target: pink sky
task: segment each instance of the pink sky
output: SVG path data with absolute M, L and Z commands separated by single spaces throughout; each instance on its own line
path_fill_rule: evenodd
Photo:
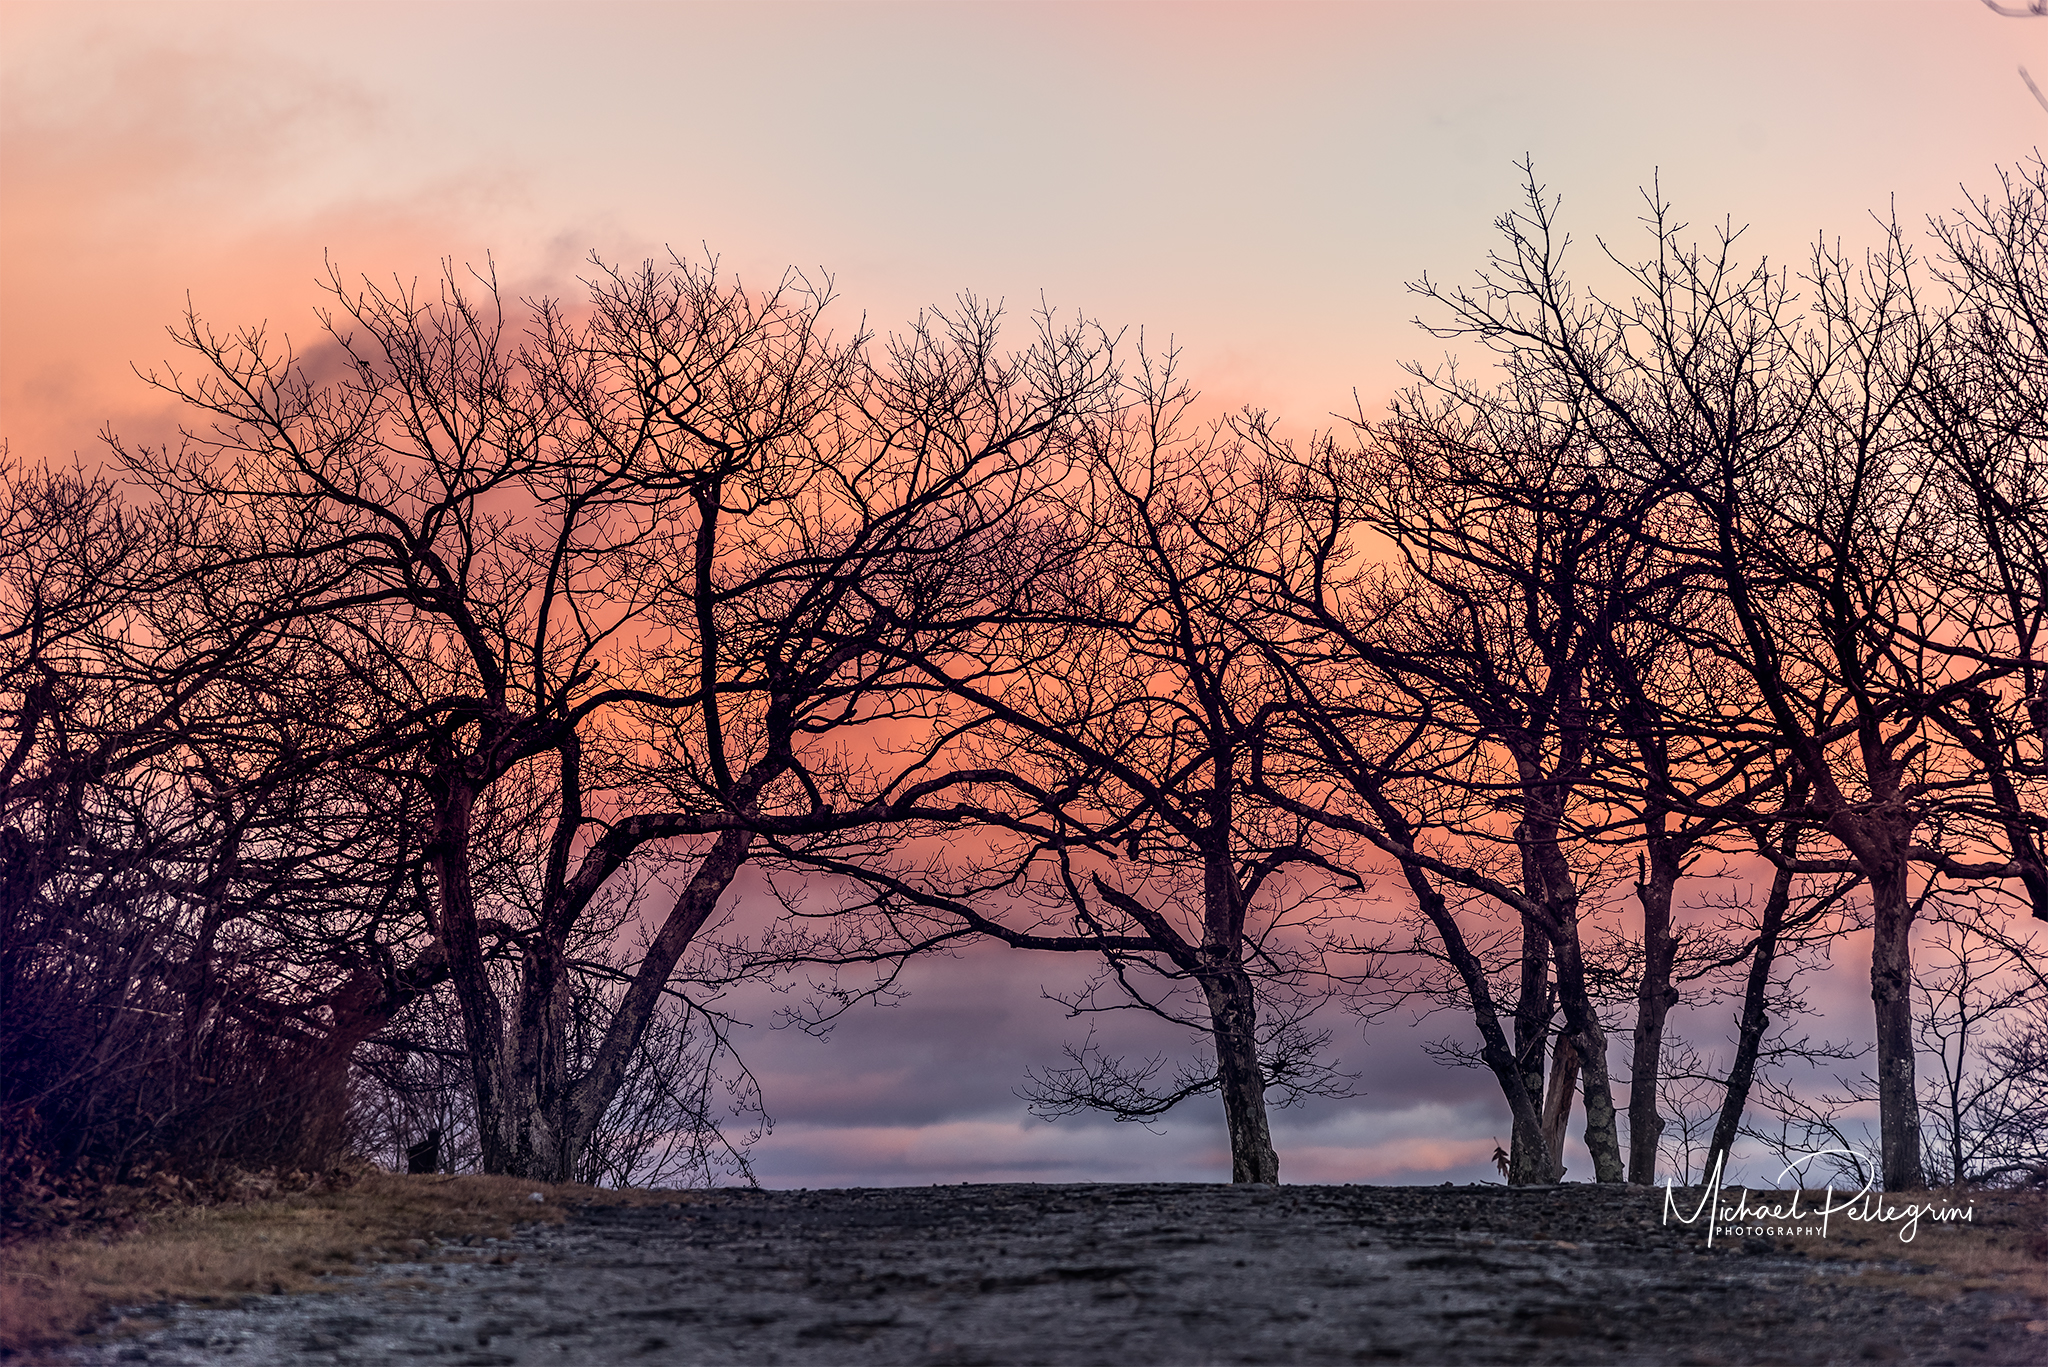
M 1193 376 L 1217 404 L 1261 403 L 1305 426 L 1393 388 L 1401 359 L 1432 354 L 1402 285 L 1423 272 L 1454 278 L 1479 265 L 1530 153 L 1582 244 L 1629 239 L 1641 185 L 1654 176 L 1694 223 L 1750 222 L 1752 250 L 1795 261 L 1819 232 L 1866 235 L 1871 209 L 1918 221 L 2048 140 L 2048 119 L 2014 69 L 2048 80 L 2048 21 L 2004 21 L 1971 0 L 1884 3 L 1176 5 L 34 4 L 0 8 L 0 428 L 17 458 L 98 461 L 98 430 L 160 435 L 172 420 L 131 373 L 170 354 L 162 329 L 191 301 L 211 321 L 308 335 L 324 259 L 350 272 L 430 277 L 442 258 L 495 259 L 511 291 L 572 293 L 579 260 L 709 248 L 757 282 L 792 264 L 836 274 L 846 331 L 864 314 L 883 330 L 968 288 L 1024 311 L 1045 300 L 1181 342 Z M 754 1054 L 784 1127 L 762 1149 L 764 1178 L 787 1186 L 1019 1176 L 1204 1177 L 1222 1171 L 1219 1118 L 1200 1108 L 1156 1138 L 1129 1127 L 1030 1121 L 1011 1093 L 1027 1063 L 1053 1061 L 1068 1026 L 1036 990 L 1067 968 L 993 952 L 920 972 L 911 1002 L 852 1022 L 831 1045 L 777 1035 Z M 1437 1070 L 1405 1029 L 1369 1036 L 1343 1024 L 1366 1097 L 1279 1118 L 1284 1174 L 1322 1180 L 1473 1179 L 1503 1122 L 1484 1075 Z M 874 1106 L 841 1106 L 846 1077 L 868 1078 Z
M 21 457 L 89 454 L 105 421 L 132 431 L 152 405 L 128 369 L 164 357 L 162 329 L 191 299 L 209 319 L 305 331 L 325 256 L 352 272 L 431 276 L 439 259 L 495 257 L 515 287 L 573 292 L 576 264 L 593 248 L 618 259 L 707 244 L 756 280 L 795 264 L 836 273 L 849 327 L 862 311 L 883 327 L 968 288 L 1026 309 L 1040 298 L 1179 339 L 1212 397 L 1266 404 L 1304 421 L 1386 393 L 1400 359 L 1428 351 L 1402 284 L 1425 270 L 1452 276 L 1476 266 L 1516 188 L 1512 161 L 1531 152 L 1584 240 L 1629 234 L 1639 185 L 1655 174 L 1696 221 L 1751 221 L 1759 249 L 1796 256 L 1818 230 L 1853 233 L 1893 195 L 1907 218 L 1952 204 L 1956 185 L 2028 153 L 2048 127 L 2014 70 L 2028 58 L 2048 78 L 2048 24 L 2002 20 L 1967 0 L 1880 4 L 1658 4 L 1174 5 L 22 4 L 1 7 L 0 430 Z

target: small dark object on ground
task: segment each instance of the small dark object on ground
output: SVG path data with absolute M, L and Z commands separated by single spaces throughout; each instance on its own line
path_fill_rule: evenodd
M 407 1147 L 407 1173 L 411 1175 L 439 1173 L 441 1165 L 441 1144 L 443 1131 L 437 1128 L 430 1131 L 424 1139 Z

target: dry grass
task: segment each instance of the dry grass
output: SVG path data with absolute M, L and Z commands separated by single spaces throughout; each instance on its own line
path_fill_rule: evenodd
M 2048 1193 L 1966 1190 L 1887 1195 L 1883 1201 L 1894 1208 L 1932 1203 L 1971 1211 L 1969 1221 L 1922 1219 L 1910 1243 L 1898 1239 L 1899 1223 L 1831 1221 L 1828 1236 L 1782 1236 L 1773 1241 L 1778 1248 L 1818 1260 L 1867 1263 L 1861 1274 L 1918 1295 L 1948 1297 L 1972 1290 L 1997 1289 L 2048 1301 Z M 1809 1210 L 1815 1202 L 1810 1193 L 1805 1203 Z
M 524 1224 L 561 1222 L 571 1208 L 593 1204 L 667 1204 L 691 1198 L 679 1192 L 625 1192 L 484 1176 L 401 1176 L 372 1171 L 346 1188 L 155 1212 L 129 1231 L 62 1234 L 26 1240 L 0 1250 L 0 1359 L 60 1346 L 96 1326 L 110 1308 L 159 1302 L 231 1303 L 247 1295 L 318 1288 L 326 1277 L 349 1274 L 368 1262 L 418 1259 L 447 1243 L 437 1258 L 479 1256 L 462 1241 L 503 1237 Z

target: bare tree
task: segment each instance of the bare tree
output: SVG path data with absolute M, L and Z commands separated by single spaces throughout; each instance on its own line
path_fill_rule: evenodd
M 349 1053 L 382 1022 L 377 1005 L 414 985 L 383 982 L 328 918 L 299 916 L 312 901 L 357 907 L 357 921 L 377 918 L 388 842 L 377 812 L 330 783 L 309 779 L 294 758 L 344 706 L 334 676 L 302 653 L 274 615 L 230 613 L 198 590 L 192 547 L 203 540 L 208 511 L 189 500 L 128 504 L 113 481 L 78 474 L 8 470 L 6 485 L 15 513 L 9 593 L 20 614 L 10 672 L 16 738 L 7 765 L 5 1010 L 9 1123 L 51 1166 L 116 1174 L 140 1162 L 319 1166 L 343 1146 Z
M 1952 859 L 1919 835 L 1942 825 L 1980 772 L 1937 728 L 1949 705 L 1980 684 L 1988 668 L 1932 647 L 1950 625 L 1970 618 L 1966 595 L 1923 573 L 1925 546 L 1940 524 L 1924 482 L 1910 403 L 1929 358 L 1911 255 L 1896 230 L 1866 266 L 1822 250 L 1807 275 L 1815 298 L 1805 318 L 1795 316 L 1789 278 L 1734 264 L 1731 231 L 1712 252 L 1685 246 L 1661 201 L 1651 198 L 1654 257 L 1620 267 L 1634 295 L 1626 304 L 1573 294 L 1562 269 L 1554 208 L 1531 183 L 1526 211 L 1508 224 L 1510 247 L 1477 290 L 1438 294 L 1454 313 L 1447 333 L 1482 340 L 1598 418 L 1609 469 L 1646 486 L 1663 486 L 1686 512 L 1666 547 L 1710 576 L 1732 630 L 1713 648 L 1747 674 L 1758 702 L 1753 712 L 1720 718 L 1732 738 L 1765 749 L 1809 786 L 1802 805 L 1755 813 L 1766 825 L 1797 821 L 1840 852 L 1800 857 L 1795 871 L 1861 875 L 1872 899 L 1876 926 L 1874 977 L 1885 1180 L 1906 1188 L 1920 1185 L 1910 997 L 1911 864 Z
M 1202 1058 L 1163 1078 L 1165 1059 L 1131 1062 L 1086 1042 L 1069 1050 L 1070 1065 L 1034 1074 L 1031 1099 L 1047 1115 L 1087 1108 L 1142 1121 L 1212 1091 L 1224 1102 L 1235 1182 L 1278 1181 L 1266 1098 L 1342 1093 L 1343 1079 L 1316 1056 L 1327 1036 L 1307 1029 L 1306 1018 L 1331 987 L 1365 972 L 1333 969 L 1329 895 L 1344 879 L 1332 871 L 1309 823 L 1277 811 L 1254 792 L 1249 757 L 1274 699 L 1275 676 L 1239 621 L 1255 564 L 1269 553 L 1270 498 L 1230 463 L 1231 442 L 1186 431 L 1191 394 L 1172 378 L 1170 361 L 1137 377 L 1127 407 L 1090 425 L 1086 460 L 1069 487 L 1049 493 L 1035 530 L 1043 547 L 1027 573 L 994 587 L 981 637 L 909 661 L 976 720 L 961 761 L 981 776 L 973 806 L 986 846 L 951 845 L 947 858 L 895 865 L 812 849 L 803 858 L 873 888 L 860 940 L 841 944 L 838 960 L 892 959 L 977 936 L 1025 949 L 1101 956 L 1105 971 L 1090 990 L 1065 1002 L 1075 1015 L 1122 1009 L 1144 1010 L 1188 1029 L 1203 1042 Z
M 1929 322 L 1928 364 L 1915 375 L 1913 414 L 1925 456 L 1919 472 L 1940 515 L 1926 554 L 1942 577 L 1966 594 L 1931 646 L 1956 655 L 1980 676 L 1975 687 L 1953 697 L 1935 720 L 1969 752 L 1985 776 L 1966 844 L 2005 858 L 1979 862 L 1970 874 L 2016 879 L 2036 918 L 2048 919 L 2048 860 L 2042 853 L 2043 780 L 2048 780 L 2048 588 L 2048 311 L 2048 165 L 2039 159 L 2000 174 L 2000 192 L 1974 197 L 1959 214 L 1931 224 L 1942 254 L 1935 269 L 1953 296 Z
M 1915 986 L 1923 1001 L 1917 1024 L 1922 1044 L 1936 1068 L 1927 1085 L 1926 1112 L 1950 1185 L 1964 1185 L 1995 1166 L 1989 1159 L 2004 1158 L 2031 1141 L 2033 1160 L 2048 1157 L 2039 1147 L 2042 1134 L 2015 1134 L 2015 1119 L 2029 1111 L 2024 1082 L 1986 1065 L 1986 1048 L 1995 1041 L 2010 1048 L 2025 1032 L 2013 1033 L 2021 1016 L 2039 1016 L 2044 1002 L 2037 984 L 2006 972 L 1998 948 L 1972 935 L 1966 922 L 1937 912 L 1936 933 L 1926 951 L 1933 961 L 1920 971 Z
M 1601 1181 L 1623 1180 L 1602 1025 L 1579 927 L 1588 893 L 1610 877 L 1592 835 L 1608 821 L 1595 770 L 1610 645 L 1655 577 L 1636 529 L 1654 510 L 1655 496 L 1627 490 L 1616 504 L 1584 424 L 1529 387 L 1486 394 L 1450 381 L 1403 396 L 1389 422 L 1360 425 L 1366 441 L 1353 453 L 1328 443 L 1306 460 L 1266 443 L 1293 477 L 1289 496 L 1304 521 L 1303 543 L 1315 548 L 1296 583 L 1274 581 L 1275 609 L 1312 634 L 1297 648 L 1286 720 L 1298 729 L 1297 749 L 1333 774 L 1350 810 L 1312 807 L 1275 790 L 1282 807 L 1353 833 L 1394 857 L 1459 968 L 1516 1120 L 1513 1180 L 1555 1180 L 1564 1110 L 1576 1075 L 1583 1075 L 1588 1143 Z M 1520 919 L 1523 934 L 1513 1050 L 1486 1025 L 1488 991 L 1432 881 L 1441 880 L 1498 903 Z M 1355 574 L 1338 557 L 1370 534 L 1385 538 L 1400 559 L 1390 572 Z M 1558 1005 L 1567 1020 L 1542 1115 L 1544 1046 Z M 1397 784 L 1417 795 L 1404 805 Z
M 1000 354 L 991 310 L 930 319 L 871 364 L 863 337 L 837 344 L 822 329 L 828 293 L 792 278 L 759 295 L 701 265 L 597 273 L 584 320 L 542 301 L 518 338 L 487 278 L 473 292 L 449 276 L 436 297 L 334 281 L 323 352 L 303 359 L 253 329 L 224 339 L 191 318 L 177 336 L 203 369 L 156 380 L 215 421 L 176 449 L 122 451 L 140 476 L 219 509 L 219 537 L 204 550 L 225 599 L 256 570 L 301 585 L 288 613 L 344 652 L 362 694 L 340 740 L 305 761 L 310 768 L 375 767 L 404 795 L 428 895 L 382 953 L 445 972 L 461 1009 L 484 1169 L 562 1178 L 575 1171 L 624 1082 L 680 961 L 747 857 L 764 822 L 846 826 L 876 819 L 870 775 L 846 767 L 843 733 L 890 720 L 887 643 L 937 630 L 923 602 L 1032 485 L 1104 380 L 1104 349 L 1084 327 L 1042 334 L 1014 358 Z M 684 849 L 693 863 L 617 997 L 602 1028 L 575 1045 L 576 937 L 617 876 L 642 853 Z M 247 610 L 278 614 L 274 593 Z

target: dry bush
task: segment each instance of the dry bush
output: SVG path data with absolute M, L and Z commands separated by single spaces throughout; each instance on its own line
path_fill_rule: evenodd
M 89 1003 L 56 1003 L 43 1016 L 58 1023 L 39 1035 L 52 1064 L 41 1078 L 23 1066 L 0 1089 L 0 1113 L 0 1239 L 118 1217 L 136 1202 L 134 1188 L 150 1190 L 165 1172 L 210 1189 L 238 1170 L 327 1172 L 339 1162 L 349 1145 L 344 1099 L 303 1047 L 249 1030 L 216 1029 L 200 1048 L 188 1048 L 172 1029 L 93 1030 Z M 160 1026 L 170 1015 L 100 1012 L 124 1023 L 136 1019 Z M 10 1034 L 16 1021 L 11 1012 L 4 1024 Z

